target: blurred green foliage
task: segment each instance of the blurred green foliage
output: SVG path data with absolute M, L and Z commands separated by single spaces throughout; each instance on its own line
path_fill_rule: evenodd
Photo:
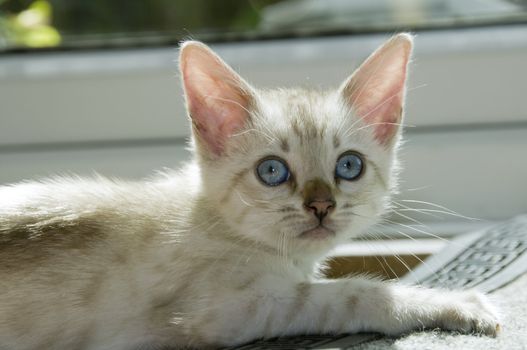
M 44 0 L 36 0 L 29 4 L 27 8 L 15 14 L 5 15 L 0 11 L 0 33 L 4 37 L 0 39 L 0 45 L 5 41 L 4 45 L 7 46 L 46 47 L 59 45 L 61 41 L 61 37 L 58 31 L 50 25 L 52 14 L 52 8 L 48 1 Z
M 224 33 L 253 30 L 258 25 L 260 18 L 260 9 L 281 0 L 254 0 L 250 1 L 232 0 L 71 0 L 0 0 L 0 46 L 52 46 L 62 44 L 68 45 L 85 39 L 124 38 L 159 35 L 172 37 L 174 40 L 214 33 Z

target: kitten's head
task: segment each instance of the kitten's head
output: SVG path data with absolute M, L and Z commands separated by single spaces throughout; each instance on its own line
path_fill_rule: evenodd
M 181 49 L 180 66 L 189 116 L 192 122 L 194 151 L 200 168 L 204 193 L 210 203 L 215 206 L 236 234 L 280 249 L 286 247 L 290 254 L 322 254 L 337 243 L 356 235 L 376 221 L 386 208 L 389 196 L 395 185 L 394 167 L 404 101 L 407 67 L 412 47 L 412 37 L 401 33 L 391 39 L 369 57 L 338 89 L 327 91 L 295 89 L 257 90 L 246 82 L 206 46 L 198 42 L 185 42 Z

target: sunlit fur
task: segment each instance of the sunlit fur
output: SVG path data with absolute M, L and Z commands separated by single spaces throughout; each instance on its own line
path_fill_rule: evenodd
M 399 130 L 388 140 L 376 140 L 374 130 L 378 124 L 356 116 L 343 88 L 325 91 L 287 89 L 263 91 L 251 88 L 253 100 L 248 109 L 244 127 L 229 135 L 223 144 L 212 138 L 201 139 L 195 124 L 192 145 L 195 159 L 178 171 L 168 172 L 140 182 L 104 179 L 58 178 L 0 187 L 0 348 L 8 350 L 54 349 L 150 349 L 193 346 L 199 348 L 238 344 L 252 339 L 286 334 L 371 331 L 398 334 L 425 326 L 495 335 L 497 331 L 496 317 L 486 299 L 478 293 L 437 291 L 403 286 L 357 277 L 341 281 L 315 280 L 317 267 L 332 247 L 359 234 L 383 214 L 395 185 L 396 151 L 400 136 Z M 337 205 L 325 223 L 336 234 L 320 238 L 301 237 L 301 233 L 319 224 L 314 216 L 303 208 L 305 184 L 314 179 L 329 186 Z M 286 160 L 292 174 L 290 182 L 270 188 L 258 180 L 254 169 L 262 158 L 272 155 Z M 355 181 L 336 180 L 334 172 L 338 156 L 351 149 L 363 155 L 366 171 Z M 385 49 L 395 45 L 412 45 L 410 36 L 401 35 L 386 44 Z M 209 150 L 204 142 L 215 143 Z M 402 59 L 405 68 L 408 57 Z
M 209 200 L 215 202 L 223 218 L 233 229 L 234 234 L 273 248 L 288 249 L 282 253 L 306 272 L 311 270 L 314 262 L 324 255 L 336 244 L 359 234 L 366 227 L 372 224 L 384 210 L 395 180 L 393 175 L 394 149 L 387 150 L 374 141 L 372 136 L 373 128 L 364 128 L 364 124 L 353 117 L 338 91 L 324 92 L 308 90 L 272 90 L 258 92 L 258 104 L 251 114 L 251 122 L 247 129 L 231 137 L 224 158 L 211 162 L 205 161 L 201 164 L 204 190 Z M 337 205 L 327 225 L 337 233 L 334 238 L 325 240 L 306 240 L 298 237 L 302 232 L 317 225 L 317 219 L 303 208 L 302 188 L 305 183 L 314 178 L 321 179 L 332 187 Z M 269 187 L 259 181 L 254 170 L 259 160 L 270 155 L 279 156 L 287 162 L 292 174 L 292 184 Z M 335 167 L 338 157 L 347 150 L 359 151 L 365 158 L 365 172 L 358 181 L 335 180 Z M 287 143 L 287 150 L 283 149 L 283 142 Z M 334 139 L 339 140 L 336 148 Z

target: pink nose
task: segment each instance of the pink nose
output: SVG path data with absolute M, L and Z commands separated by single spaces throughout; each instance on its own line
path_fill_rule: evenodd
M 332 200 L 317 200 L 304 204 L 304 205 L 307 210 L 310 211 L 321 220 L 335 207 L 335 202 Z

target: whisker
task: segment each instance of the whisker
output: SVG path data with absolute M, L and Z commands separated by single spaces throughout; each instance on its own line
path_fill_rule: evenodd
M 249 203 L 245 200 L 244 199 L 241 194 L 238 190 L 234 190 L 237 195 L 242 203 L 245 205 L 250 207 L 254 207 L 255 206 Z
M 396 275 L 393 270 L 389 265 L 386 260 L 384 256 L 381 256 L 384 262 L 385 263 L 381 262 L 381 261 L 378 255 L 372 255 L 376 260 L 386 276 L 389 278 L 390 274 L 386 269 L 385 266 L 389 269 L 394 276 L 396 276 Z M 381 237 L 376 234 L 377 233 L 370 232 L 371 237 L 375 239 L 379 239 Z M 365 269 L 365 256 L 363 259 L 363 269 Z M 365 243 L 369 246 L 371 246 L 370 242 L 366 241 Z
M 255 132 L 260 134 L 264 136 L 268 141 L 273 142 L 271 141 L 276 141 L 276 138 L 274 138 L 266 133 L 260 130 L 252 128 L 253 129 L 249 129 L 230 135 L 230 137 L 238 137 L 248 133 Z
M 428 185 L 426 186 L 422 186 L 414 188 L 408 188 L 404 190 L 410 192 L 419 191 L 430 188 L 432 186 Z
M 476 221 L 480 221 L 481 219 L 466 216 L 449 212 L 435 209 L 423 209 L 409 208 L 406 208 L 402 209 L 397 209 L 400 211 L 415 212 L 419 212 L 424 214 L 429 213 L 438 213 L 456 217 L 464 219 Z
M 454 211 L 444 206 L 429 202 L 419 200 L 407 199 L 403 199 L 402 202 L 411 203 L 416 203 L 423 204 L 438 208 L 452 213 L 452 214 L 456 214 L 461 215 L 461 214 Z
M 406 124 L 402 123 L 386 122 L 374 122 L 376 123 L 371 123 L 361 127 L 357 129 L 351 130 L 349 130 L 351 131 L 346 133 L 346 136 L 349 137 L 353 136 L 355 133 L 368 128 L 378 125 L 393 125 L 407 127 L 416 127 L 413 125 Z
M 446 242 L 451 242 L 450 240 L 443 237 L 441 237 L 432 233 L 425 231 L 421 229 L 416 228 L 410 225 L 403 224 L 392 220 L 386 219 L 384 219 L 384 221 L 407 228 L 416 232 L 424 234 L 424 235 L 439 239 Z
M 389 269 L 391 273 L 395 278 L 397 281 L 398 279 L 397 274 L 390 265 L 387 261 L 385 256 L 383 255 L 379 256 L 381 257 L 383 261 L 385 266 Z M 387 272 L 386 274 L 389 279 L 389 277 L 390 276 Z M 379 262 L 382 265 L 380 266 L 384 265 L 379 261 L 377 257 L 376 257 Z M 385 272 L 387 271 L 383 268 L 383 269 Z
M 271 135 L 273 135 L 273 133 L 266 124 L 261 124 L 261 128 L 262 127 Z M 275 143 L 279 143 L 280 142 L 277 137 L 269 136 L 273 142 L 274 141 Z
M 398 95 L 398 93 L 395 93 L 384 100 L 371 110 L 363 116 L 362 115 L 359 119 L 352 123 L 352 125 L 345 131 L 345 135 L 350 136 L 354 133 L 350 134 L 350 132 L 355 126 L 358 123 L 365 120 L 370 114 L 375 112 L 377 109 L 381 107 L 392 99 Z M 423 84 L 406 90 L 409 92 L 426 86 L 426 84 Z M 392 124 L 395 125 L 399 125 L 405 127 L 415 127 L 412 125 L 407 125 L 395 123 Z M 381 124 L 385 124 L 389 125 L 393 123 L 379 123 Z M 356 109 L 360 108 L 360 104 L 359 106 L 355 106 L 355 110 Z M 370 125 L 374 125 L 378 123 L 372 123 L 374 124 L 370 124 Z M 357 130 L 361 130 L 363 128 L 361 128 Z
M 397 202 L 396 201 L 392 201 L 392 204 L 394 204 L 405 209 L 411 210 L 412 211 L 416 210 L 425 215 L 438 219 L 442 219 L 442 217 L 431 213 L 425 212 L 420 211 L 420 209 L 416 209 Z M 399 208 L 398 208 L 397 210 L 403 210 Z
M 249 114 L 251 114 L 251 110 L 250 112 L 248 109 L 238 102 L 230 99 L 222 98 L 217 96 L 209 95 L 204 95 L 204 97 L 205 97 L 217 100 L 219 101 L 231 103 L 236 105 L 241 108 Z
M 392 209 L 392 212 L 399 216 L 400 216 L 412 222 L 413 222 L 422 227 L 427 227 L 423 223 L 418 220 L 406 215 L 402 214 L 399 211 L 402 209 L 396 209 L 398 210 Z
M 402 264 L 406 270 L 406 273 L 408 273 L 412 270 L 409 265 L 405 262 L 403 258 L 401 258 L 399 254 L 393 254 L 394 258 Z M 400 279 L 399 275 L 396 275 L 396 279 L 398 280 Z M 393 249 L 390 248 L 390 249 L 393 253 Z M 385 246 L 389 247 L 386 245 L 385 245 Z
M 273 202 L 272 201 L 257 199 L 253 199 L 253 202 L 260 203 L 269 204 L 273 204 Z
M 410 255 L 414 257 L 416 259 L 431 272 L 433 272 L 433 271 L 429 264 L 425 261 L 420 258 L 416 255 L 412 253 Z M 396 232 L 407 238 L 411 240 L 417 241 L 416 240 L 416 239 L 405 233 L 401 231 L 398 231 Z M 412 270 L 409 270 L 409 273 L 412 273 Z
M 398 96 L 399 94 L 399 92 L 397 92 L 389 96 L 384 100 L 381 102 L 371 110 L 364 116 L 360 119 L 363 119 L 370 115 L 371 113 L 375 113 L 374 112 L 392 99 Z M 407 93 L 420 88 L 425 87 L 426 87 L 426 84 L 424 84 L 411 88 L 407 89 Z M 360 105 L 359 105 L 355 108 L 359 108 L 362 106 Z

